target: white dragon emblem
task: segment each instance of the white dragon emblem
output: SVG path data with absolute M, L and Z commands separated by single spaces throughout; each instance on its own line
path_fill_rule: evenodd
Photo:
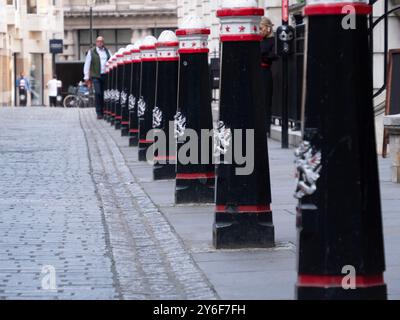
M 119 102 L 121 97 L 121 93 L 117 90 L 115 90 L 115 101 L 118 102 Z
M 320 177 L 320 173 L 322 169 L 322 155 L 320 151 L 316 150 L 308 141 L 304 141 L 296 151 L 295 153 L 296 159 L 295 163 L 296 165 L 297 172 L 296 176 L 297 180 L 297 186 L 295 194 L 295 198 L 299 199 L 299 200 L 306 196 L 310 196 L 314 194 L 317 190 L 317 182 Z
M 163 113 L 160 108 L 156 107 L 155 107 L 153 111 L 153 128 L 156 129 L 161 127 L 163 118 Z
M 138 102 L 138 116 L 140 117 L 144 116 L 144 115 L 146 111 L 146 104 L 143 98 L 144 97 L 141 97 Z
M 132 112 L 135 108 L 136 102 L 136 98 L 131 94 L 129 97 L 129 110 L 132 110 Z
M 184 136 L 186 128 L 186 117 L 180 112 L 179 112 L 175 115 L 174 119 L 175 129 L 175 138 L 177 139 Z
M 121 96 L 121 104 L 122 106 L 126 106 L 127 98 L 128 97 L 126 92 L 124 91 L 122 91 Z
M 223 121 L 219 121 L 218 126 L 214 131 L 214 140 L 215 156 L 218 157 L 221 155 L 223 155 L 227 154 L 232 140 L 232 133 L 231 129 L 227 128 L 226 127 L 225 123 Z
M 104 98 L 105 102 L 108 102 L 110 99 L 110 90 L 105 90 L 104 94 Z

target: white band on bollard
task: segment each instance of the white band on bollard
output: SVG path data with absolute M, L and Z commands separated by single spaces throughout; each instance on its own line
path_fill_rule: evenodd
M 177 37 L 174 32 L 167 30 L 161 34 L 156 45 L 157 55 L 157 60 L 160 61 L 175 61 L 179 60 L 179 56 L 178 52 L 179 46 L 179 41 Z
M 210 34 L 210 29 L 208 29 L 200 18 L 193 15 L 191 15 L 186 17 L 180 27 L 176 32 L 176 34 L 179 40 L 179 53 L 209 53 L 208 42 L 208 38 Z
M 308 16 L 313 15 L 346 15 L 352 12 L 359 15 L 368 15 L 372 13 L 372 6 L 370 5 L 368 0 L 350 0 L 346 1 L 340 0 L 307 0 L 306 5 L 304 9 L 304 15 Z M 348 8 L 352 8 L 351 12 L 349 12 Z
M 260 34 L 259 26 L 261 18 L 264 14 L 264 9 L 258 7 L 257 1 L 253 0 L 243 0 L 239 1 L 227 0 L 222 1 L 221 9 L 216 12 L 221 22 L 220 31 L 220 39 L 222 42 L 233 41 L 235 42 L 240 41 L 261 41 L 262 37 Z
M 156 46 L 157 40 L 155 37 L 151 36 L 147 36 L 143 41 L 140 47 L 141 55 L 141 61 L 144 62 L 152 62 L 157 61 L 157 57 Z

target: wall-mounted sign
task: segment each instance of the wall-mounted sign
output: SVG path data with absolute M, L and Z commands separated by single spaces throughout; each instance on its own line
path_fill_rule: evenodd
M 54 39 L 50 40 L 49 46 L 50 48 L 50 53 L 55 54 L 62 54 L 63 52 L 63 40 L 59 39 Z

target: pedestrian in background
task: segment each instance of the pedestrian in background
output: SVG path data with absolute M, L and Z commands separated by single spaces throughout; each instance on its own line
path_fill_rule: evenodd
M 94 87 L 95 95 L 95 100 L 97 117 L 99 120 L 103 119 L 104 111 L 104 93 L 106 77 L 106 62 L 110 59 L 111 55 L 110 51 L 105 47 L 104 38 L 99 36 L 96 40 L 96 46 L 88 51 L 84 67 L 84 79 L 88 88 Z
M 57 98 L 58 94 L 59 80 L 58 80 L 56 75 L 54 75 L 52 79 L 47 83 L 47 85 L 49 96 L 49 103 L 50 107 L 56 107 L 57 105 Z
M 273 82 L 272 67 L 274 61 L 277 60 L 277 56 L 275 53 L 275 39 L 273 31 L 273 24 L 271 20 L 267 17 L 263 17 L 260 24 L 260 33 L 263 38 L 261 42 L 261 57 L 262 63 L 261 63 L 264 87 L 265 89 L 265 93 L 267 116 L 267 128 L 269 137 L 271 133 L 272 115 Z
M 28 92 L 30 92 L 30 84 L 29 79 L 25 77 L 24 73 L 21 73 L 19 78 L 18 78 L 16 82 L 16 86 L 18 91 L 19 97 L 19 104 L 21 107 L 25 107 L 27 106 Z

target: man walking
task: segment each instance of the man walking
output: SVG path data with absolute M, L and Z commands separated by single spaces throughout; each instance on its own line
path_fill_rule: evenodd
M 106 77 L 106 62 L 110 59 L 111 55 L 110 51 L 105 47 L 104 40 L 103 36 L 96 39 L 96 47 L 89 50 L 86 59 L 84 67 L 84 79 L 86 84 L 89 88 L 94 86 L 95 94 L 95 100 L 97 117 L 99 120 L 103 119 L 104 97 L 104 89 Z
M 49 92 L 49 101 L 50 107 L 56 107 L 57 105 L 58 87 L 59 82 L 57 79 L 56 75 L 54 75 L 53 79 L 52 79 L 47 83 L 47 87 Z

